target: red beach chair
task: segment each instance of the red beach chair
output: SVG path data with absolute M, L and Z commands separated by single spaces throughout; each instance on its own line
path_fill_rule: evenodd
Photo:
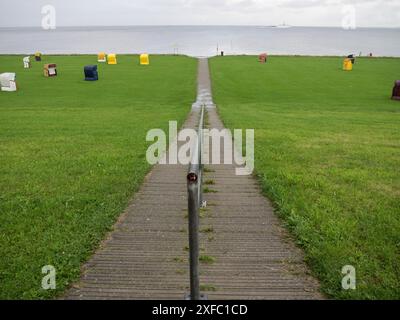
M 262 63 L 266 63 L 267 61 L 267 57 L 268 57 L 267 53 L 262 53 L 264 54 L 260 54 L 259 57 L 259 62 Z

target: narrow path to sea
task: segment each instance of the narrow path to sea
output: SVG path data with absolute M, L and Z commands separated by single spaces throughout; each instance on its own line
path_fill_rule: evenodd
M 200 280 L 202 292 L 206 293 L 209 299 L 324 299 L 319 290 L 319 284 L 310 274 L 301 251 L 294 243 L 276 216 L 270 203 L 261 193 L 261 189 L 253 176 L 236 176 L 236 165 L 207 165 L 205 181 L 209 183 L 208 192 L 203 195 L 209 206 L 202 211 L 200 222 L 200 243 L 201 251 Z M 115 226 L 114 230 L 84 267 L 81 280 L 67 292 L 65 299 L 171 299 L 182 300 L 189 289 L 187 184 L 186 186 L 187 165 L 156 165 L 146 179 L 140 190 Z M 183 128 L 195 128 L 199 118 L 200 105 L 207 105 L 207 123 L 210 128 L 224 129 L 212 99 L 208 59 L 199 59 L 198 86 L 198 98 Z

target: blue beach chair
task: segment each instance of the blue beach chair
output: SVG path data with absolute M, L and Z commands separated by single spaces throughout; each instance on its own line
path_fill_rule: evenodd
M 97 65 L 89 65 L 84 67 L 85 81 L 96 81 L 98 80 L 98 76 Z

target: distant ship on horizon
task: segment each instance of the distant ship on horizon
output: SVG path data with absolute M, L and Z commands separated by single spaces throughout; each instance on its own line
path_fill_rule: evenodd
M 275 26 L 277 28 L 291 28 L 291 26 L 286 24 L 286 22 L 283 22 L 283 24 Z
M 273 25 L 259 26 L 256 28 L 280 28 L 284 29 L 288 28 L 292 28 L 292 26 L 288 25 L 284 22 L 282 23 L 284 24 L 277 25 Z

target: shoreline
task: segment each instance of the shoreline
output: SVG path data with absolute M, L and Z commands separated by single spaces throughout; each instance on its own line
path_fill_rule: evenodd
M 56 29 L 95 29 L 112 30 L 128 28 L 167 28 L 192 27 L 199 27 L 222 28 L 279 28 L 283 26 L 279 25 L 111 25 L 107 26 L 95 25 L 90 26 L 60 26 Z M 0 31 L 3 30 L 7 30 L 36 29 L 42 29 L 42 26 L 24 26 L 10 27 L 6 26 L 4 27 L 0 27 Z M 336 29 L 343 29 L 342 27 L 334 26 L 294 26 L 290 25 L 289 28 L 313 28 Z M 400 29 L 400 26 L 394 27 L 380 27 L 377 26 L 373 27 L 358 27 L 354 30 L 360 29 L 363 30 L 380 29 L 384 29 L 393 30 Z
M 220 58 L 229 57 L 258 57 L 258 54 L 225 54 L 224 56 L 216 55 L 207 56 L 201 55 L 176 54 L 170 53 L 149 53 L 150 55 L 155 56 L 180 56 L 194 58 L 211 58 L 222 57 Z M 312 55 L 290 54 L 268 54 L 268 57 L 282 57 L 305 58 L 340 58 L 347 57 L 347 54 L 341 55 Z M 90 56 L 97 55 L 99 52 L 93 53 L 50 53 L 40 52 L 46 56 Z M 359 56 L 355 55 L 355 59 L 377 59 L 375 58 L 384 59 L 400 59 L 400 56 L 371 56 L 373 57 L 365 56 Z M 17 57 L 22 56 L 35 55 L 34 51 L 29 53 L 0 53 L 0 57 L 13 56 Z M 125 53 L 111 52 L 117 55 L 126 56 L 132 55 L 136 56 L 140 56 L 143 52 L 139 53 Z

